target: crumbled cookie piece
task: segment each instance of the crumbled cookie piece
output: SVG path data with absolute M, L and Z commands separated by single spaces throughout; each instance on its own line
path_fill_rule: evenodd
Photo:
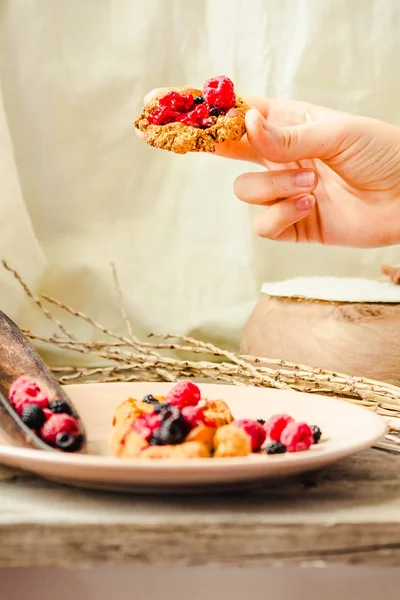
M 210 452 L 213 450 L 214 444 L 214 437 L 216 432 L 216 428 L 209 427 L 201 423 L 192 429 L 187 436 L 184 442 L 191 442 L 193 441 L 200 442 L 206 445 Z
M 144 414 L 148 414 L 152 412 L 153 406 L 135 398 L 130 398 L 119 404 L 115 412 L 113 420 L 113 427 L 110 442 L 110 447 L 113 454 L 117 456 L 132 455 L 126 454 L 125 447 L 129 436 L 130 438 L 129 444 L 131 448 L 134 441 L 133 433 L 147 445 L 148 445 L 137 433 L 132 430 L 132 426 L 135 420 Z
M 136 433 L 132 428 L 132 422 L 126 421 L 118 423 L 113 429 L 110 442 L 110 447 L 113 454 L 120 457 L 133 457 L 138 455 L 140 451 L 148 446 L 148 442 Z
M 215 450 L 214 455 L 216 457 L 229 457 L 246 456 L 251 453 L 251 445 L 250 438 L 245 431 L 233 425 L 225 425 L 217 430 L 214 439 Z
M 123 449 L 120 455 L 121 457 L 134 458 L 139 456 L 145 449 L 149 447 L 149 443 L 131 429 L 128 433 L 124 440 Z
M 138 407 L 137 400 L 131 398 L 119 404 L 116 409 L 114 415 L 112 424 L 114 427 L 118 424 L 127 421 L 132 421 L 139 416 L 140 416 L 141 412 Z
M 233 85 L 231 81 L 232 95 L 227 97 L 231 104 L 226 104 L 226 98 L 221 96 L 225 101 L 219 103 L 209 105 L 201 90 L 190 88 L 177 88 L 168 92 L 146 105 L 133 125 L 145 134 L 147 143 L 152 146 L 180 154 L 184 154 L 188 152 L 215 152 L 216 144 L 228 141 L 239 141 L 245 133 L 245 115 L 249 108 L 247 104 L 233 93 Z M 229 79 L 220 77 L 213 80 L 208 80 L 206 89 L 211 99 L 210 90 L 222 95 Z M 210 88 L 214 83 L 217 88 Z
M 234 420 L 234 418 L 227 404 L 222 400 L 205 400 L 202 408 L 204 414 L 208 420 L 215 422 L 216 426 L 219 427 L 229 424 Z
M 142 451 L 139 458 L 156 459 L 162 459 L 169 458 L 180 459 L 203 458 L 210 458 L 210 452 L 205 443 L 197 441 L 191 441 L 176 445 L 155 446 L 151 446 Z
M 400 265 L 383 265 L 381 268 L 381 272 L 385 275 L 389 277 L 394 284 L 399 285 L 400 285 Z

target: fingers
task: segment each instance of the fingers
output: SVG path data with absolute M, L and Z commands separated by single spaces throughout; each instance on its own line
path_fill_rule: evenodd
M 343 150 L 348 134 L 346 123 L 336 120 L 321 121 L 286 127 L 273 127 L 258 110 L 252 109 L 246 115 L 246 124 L 248 140 L 255 151 L 262 155 L 264 159 L 274 162 L 282 163 L 315 158 L 328 159 Z
M 275 170 L 266 172 L 248 173 L 239 176 L 234 183 L 234 193 L 242 201 L 252 204 L 260 205 L 269 203 L 279 199 L 309 193 L 313 191 L 317 184 L 317 177 L 315 172 L 311 169 L 293 169 L 289 170 Z
M 284 199 L 266 208 L 255 220 L 254 227 L 256 234 L 264 238 L 283 241 L 297 241 L 296 230 L 293 226 L 300 221 L 311 214 L 315 206 L 315 200 L 314 196 L 309 194 Z
M 234 185 L 234 192 L 240 200 L 251 204 L 267 206 L 257 218 L 254 225 L 255 233 L 261 237 L 283 241 L 297 241 L 297 229 L 293 226 L 311 214 L 315 206 L 315 198 L 313 193 L 318 183 L 317 174 L 311 169 L 289 169 L 285 170 L 276 170 L 258 173 L 246 173 L 237 178 Z

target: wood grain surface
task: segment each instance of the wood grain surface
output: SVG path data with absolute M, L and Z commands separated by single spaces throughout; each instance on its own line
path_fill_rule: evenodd
M 400 565 L 400 462 L 399 457 L 375 450 L 369 450 L 349 459 L 342 461 L 318 474 L 289 480 L 277 485 L 239 494 L 170 497 L 152 496 L 145 497 L 92 492 L 55 485 L 33 477 L 7 470 L 0 471 L 0 566 L 48 566 L 108 564 L 263 565 L 298 564 L 302 565 L 339 563 L 352 564 Z

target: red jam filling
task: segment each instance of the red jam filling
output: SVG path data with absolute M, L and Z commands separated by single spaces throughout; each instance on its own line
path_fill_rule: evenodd
M 205 128 L 209 127 L 216 122 L 218 116 L 227 114 L 225 113 L 235 106 L 236 100 L 233 82 L 228 78 L 224 76 L 219 76 L 206 81 L 203 88 L 203 95 L 195 97 L 190 94 L 172 91 L 159 99 L 158 106 L 147 117 L 149 123 L 157 125 L 164 125 L 175 122 L 180 122 L 186 125 L 199 128 Z

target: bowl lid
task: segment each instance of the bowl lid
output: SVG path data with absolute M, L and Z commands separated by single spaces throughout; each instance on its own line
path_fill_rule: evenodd
M 278 297 L 287 297 L 320 300 L 334 302 L 347 302 L 386 303 L 400 303 L 400 286 L 396 285 L 391 282 L 371 280 L 359 278 L 331 277 L 324 276 L 320 277 L 300 277 L 278 282 L 266 282 L 262 285 L 261 292 L 268 295 Z

